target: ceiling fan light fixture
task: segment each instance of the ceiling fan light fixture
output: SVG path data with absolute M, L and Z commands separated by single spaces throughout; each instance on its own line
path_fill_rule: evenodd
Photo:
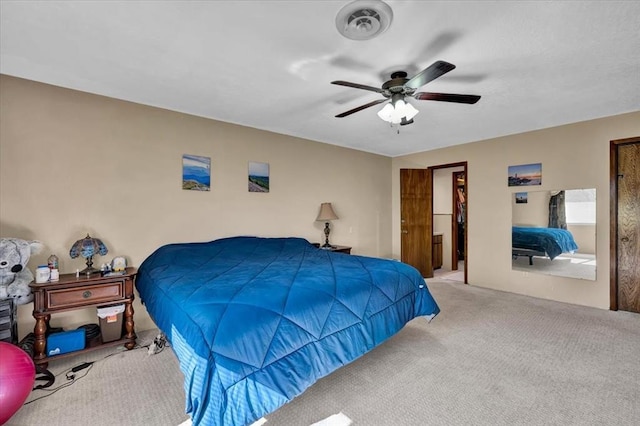
M 384 108 L 378 112 L 378 116 L 383 120 L 392 124 L 397 124 L 410 122 L 419 112 L 415 107 L 401 99 L 395 102 L 395 104 L 390 103 L 386 104 Z
M 381 34 L 388 29 L 393 18 L 393 13 L 390 7 L 381 0 L 355 0 L 342 8 L 337 14 L 335 22 L 338 30 L 344 37 L 354 40 L 369 40 Z

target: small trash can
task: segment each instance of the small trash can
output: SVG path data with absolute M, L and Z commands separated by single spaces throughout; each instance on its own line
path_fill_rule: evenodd
M 123 324 L 123 319 L 124 305 L 114 305 L 116 306 L 98 307 L 97 310 L 97 314 L 99 318 L 100 328 L 103 343 L 119 340 L 122 336 Z

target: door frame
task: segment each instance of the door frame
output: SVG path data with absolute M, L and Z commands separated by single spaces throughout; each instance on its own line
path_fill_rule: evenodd
M 629 144 L 640 143 L 640 137 L 629 138 L 610 141 L 610 251 L 610 310 L 618 311 L 618 229 L 618 147 L 622 145 Z
M 457 201 L 458 195 L 458 186 L 457 184 L 459 175 L 465 179 L 464 189 L 466 194 L 466 177 L 464 171 L 454 171 L 452 174 L 452 212 L 453 212 L 451 225 L 452 229 L 452 238 L 451 245 L 452 249 L 451 258 L 451 270 L 458 270 L 458 260 L 459 262 L 458 253 L 458 228 L 457 223 L 458 205 Z M 466 200 L 466 195 L 465 196 L 465 202 Z
M 465 175 L 465 204 L 464 219 L 465 223 L 464 234 L 464 283 L 468 285 L 468 255 L 469 257 L 468 248 L 468 222 L 469 200 L 468 173 L 468 164 L 466 160 L 461 162 L 451 163 L 429 166 L 431 170 L 459 167 L 463 167 L 462 173 Z M 433 179 L 432 182 L 432 187 L 431 191 L 432 195 L 432 205 L 433 203 Z M 454 225 L 454 221 L 452 221 L 452 228 Z

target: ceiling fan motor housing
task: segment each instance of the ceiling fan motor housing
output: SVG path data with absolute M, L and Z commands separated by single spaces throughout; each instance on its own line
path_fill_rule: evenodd
M 411 95 L 415 90 L 405 85 L 409 80 L 407 77 L 407 73 L 402 71 L 398 71 L 391 74 L 391 80 L 386 81 L 382 86 L 382 88 L 384 91 L 383 95 L 390 97 L 396 94 L 407 95 Z
M 391 23 L 393 16 L 392 10 L 387 4 L 380 0 L 356 0 L 343 7 L 338 13 L 336 17 L 336 26 L 339 32 L 347 38 L 354 40 L 368 40 L 373 38 L 387 30 Z

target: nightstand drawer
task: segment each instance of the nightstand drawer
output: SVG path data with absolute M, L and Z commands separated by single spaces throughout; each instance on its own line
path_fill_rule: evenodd
M 112 302 L 116 299 L 125 298 L 124 286 L 124 282 L 115 282 L 117 283 L 100 284 L 67 289 L 53 290 L 47 291 L 48 299 L 48 309 L 57 309 L 104 302 Z

